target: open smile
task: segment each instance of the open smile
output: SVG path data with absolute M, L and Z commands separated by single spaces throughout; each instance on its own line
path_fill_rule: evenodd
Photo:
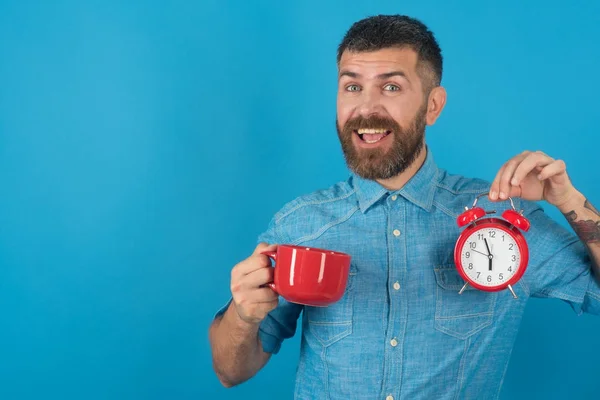
M 380 141 L 393 132 L 391 130 L 381 129 L 377 129 L 370 128 L 366 129 L 360 129 L 352 131 L 359 137 L 359 139 L 363 142 L 367 144 L 374 144 Z

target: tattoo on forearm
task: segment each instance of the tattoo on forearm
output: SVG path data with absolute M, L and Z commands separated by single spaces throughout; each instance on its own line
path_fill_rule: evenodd
M 586 208 L 592 211 L 596 216 L 600 217 L 600 214 L 596 208 L 587 200 L 586 199 L 584 206 Z
M 600 243 L 600 220 L 577 220 L 578 216 L 574 210 L 563 214 L 583 242 L 587 244 L 594 243 Z M 593 205 L 586 200 L 584 206 L 587 210 L 588 209 L 596 215 L 594 216 L 600 217 L 600 214 Z
M 575 222 L 577 218 L 577 213 L 576 215 L 575 211 L 571 211 L 569 212 L 564 214 L 564 215 L 567 220 L 571 225 Z

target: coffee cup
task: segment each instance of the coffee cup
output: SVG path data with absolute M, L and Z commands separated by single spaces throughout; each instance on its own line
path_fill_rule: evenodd
M 274 291 L 288 301 L 309 306 L 327 306 L 336 302 L 342 298 L 346 288 L 350 267 L 351 255 L 339 252 L 311 247 L 288 245 L 278 245 L 277 250 L 262 252 L 274 261 L 274 280 L 269 285 Z

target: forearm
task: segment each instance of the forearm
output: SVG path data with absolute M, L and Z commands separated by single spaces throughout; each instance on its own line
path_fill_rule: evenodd
M 575 232 L 585 245 L 592 261 L 592 269 L 597 280 L 600 281 L 600 213 L 581 193 L 577 193 L 571 200 L 562 206 L 558 207 L 573 228 Z
M 258 337 L 258 325 L 245 322 L 239 318 L 232 304 L 220 319 L 215 320 L 211 326 L 209 334 L 213 359 L 213 366 L 219 379 L 224 386 L 229 387 L 242 383 L 256 374 L 268 361 L 270 354 L 264 352 Z

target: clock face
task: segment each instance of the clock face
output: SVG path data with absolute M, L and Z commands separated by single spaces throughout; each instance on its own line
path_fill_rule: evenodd
M 510 234 L 504 230 L 496 227 L 483 226 L 478 229 L 473 230 L 466 239 L 460 251 L 460 258 L 462 266 L 462 270 L 470 280 L 482 286 L 489 287 L 495 287 L 508 283 L 518 271 L 521 261 L 521 254 L 515 238 Z

